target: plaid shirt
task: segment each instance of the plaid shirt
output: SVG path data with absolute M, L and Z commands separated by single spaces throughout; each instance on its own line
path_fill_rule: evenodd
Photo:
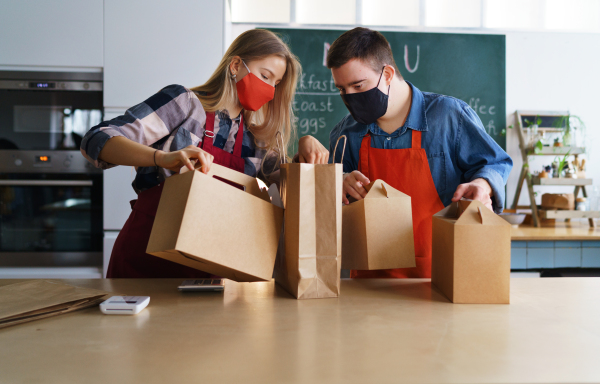
M 89 130 L 83 138 L 81 146 L 83 155 L 98 168 L 106 169 L 116 166 L 98 159 L 101 150 L 109 139 L 116 136 L 122 136 L 141 144 L 167 152 L 177 151 L 190 145 L 199 146 L 204 136 L 206 120 L 206 113 L 200 101 L 194 92 L 180 85 L 169 85 L 143 102 L 127 110 L 124 115 L 103 122 Z M 239 130 L 240 116 L 231 119 L 226 110 L 215 112 L 214 136 L 213 145 L 232 154 L 236 137 Z M 254 136 L 244 125 L 242 148 L 242 156 L 245 162 L 244 173 L 253 177 L 258 177 L 261 163 L 267 151 L 256 146 Z M 132 184 L 134 189 L 138 193 L 157 185 L 173 174 L 170 170 L 154 167 L 138 167 L 136 177 Z M 274 167 L 270 162 L 263 167 L 267 170 Z

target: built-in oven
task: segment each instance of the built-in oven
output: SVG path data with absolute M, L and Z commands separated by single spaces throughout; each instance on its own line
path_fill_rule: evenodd
M 70 73 L 0 72 L 0 275 L 5 276 L 1 271 L 36 271 L 37 275 L 55 276 L 49 271 L 60 270 L 64 276 L 101 276 L 102 270 L 103 219 L 103 173 L 85 160 L 78 149 L 86 130 L 102 121 L 102 73 Z M 66 270 L 87 271 L 70 275 Z M 24 276 L 19 272 L 14 277 Z

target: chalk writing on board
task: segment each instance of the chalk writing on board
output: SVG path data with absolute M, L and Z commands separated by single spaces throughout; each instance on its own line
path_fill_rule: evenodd
M 500 132 L 496 126 L 493 117 L 496 113 L 496 105 L 488 105 L 478 97 L 471 97 L 468 103 L 471 108 L 476 112 L 485 128 L 488 134 L 494 136 L 499 134 Z
M 296 114 L 302 114 L 302 118 L 295 117 L 294 122 L 299 133 L 304 135 L 309 134 L 313 135 L 317 134 L 319 130 L 327 127 L 327 116 L 335 111 L 334 102 L 334 98 L 339 96 L 339 91 L 335 86 L 332 76 L 329 73 L 325 76 L 318 76 L 312 73 L 303 73 L 298 81 L 297 88 L 296 97 L 293 102 L 293 109 Z M 327 43 L 324 50 L 328 49 Z
M 413 73 L 417 71 L 419 65 L 420 55 L 420 47 L 421 46 L 417 45 L 417 50 L 416 59 L 414 67 L 411 68 L 409 60 L 409 56 L 408 45 L 404 44 L 404 61 L 405 67 L 409 73 Z
M 327 67 L 327 55 L 330 48 L 330 44 L 326 42 L 324 44 L 323 67 Z

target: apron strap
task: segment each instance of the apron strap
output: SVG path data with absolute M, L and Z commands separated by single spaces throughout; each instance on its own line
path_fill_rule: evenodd
M 201 148 L 208 153 L 212 153 L 214 133 L 214 129 L 215 113 L 211 112 L 206 114 L 206 119 L 204 135 L 203 140 L 202 138 Z
M 234 156 L 241 157 L 242 151 L 242 146 L 244 133 L 243 116 L 243 111 L 242 111 L 238 130 L 237 134 L 234 148 L 233 153 Z
M 421 131 L 414 130 L 413 129 L 411 133 L 412 141 L 412 148 L 415 149 L 421 149 Z
M 214 135 L 215 137 L 214 130 L 215 113 L 211 112 L 206 114 L 206 122 L 204 134 L 204 137 L 201 144 L 201 148 L 207 152 L 212 154 Z M 233 154 L 234 156 L 241 157 L 242 152 L 243 136 L 243 112 L 242 114 L 234 147 Z
M 369 154 L 369 150 L 371 146 L 371 136 L 368 132 L 363 138 L 361 144 L 359 155 L 359 171 L 369 179 L 369 169 L 368 164 Z

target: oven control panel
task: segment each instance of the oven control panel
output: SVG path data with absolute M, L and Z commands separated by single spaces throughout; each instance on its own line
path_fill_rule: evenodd
M 80 151 L 57 151 L 13 150 L 0 150 L 0 173 L 100 173 L 103 171 L 97 168 L 83 157 Z

